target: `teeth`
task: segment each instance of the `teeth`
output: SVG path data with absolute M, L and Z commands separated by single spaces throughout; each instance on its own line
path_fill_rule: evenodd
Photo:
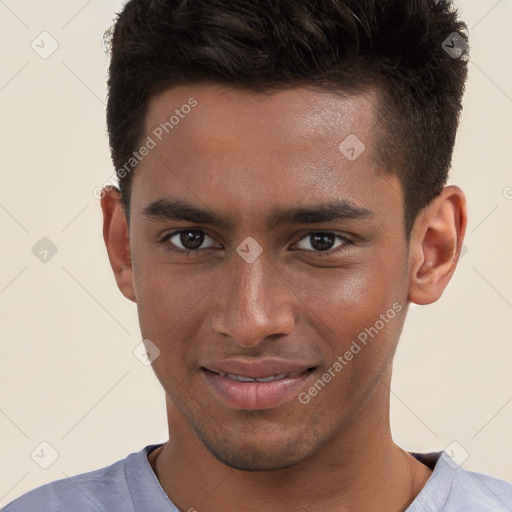
M 285 373 L 283 373 L 275 376 L 270 376 L 265 378 L 255 379 L 256 381 L 261 382 L 268 382 L 281 379 L 288 375 Z
M 262 378 L 254 378 L 227 373 L 219 372 L 219 375 L 224 376 L 232 380 L 243 382 L 261 382 L 261 383 L 274 381 L 276 380 L 280 380 L 286 377 L 295 377 L 301 374 L 301 372 L 285 373 L 280 374 L 266 377 Z
M 243 382 L 253 382 L 254 380 L 253 378 L 232 374 L 226 373 L 228 374 L 222 374 L 221 372 L 221 375 L 225 376 L 233 380 L 235 380 Z

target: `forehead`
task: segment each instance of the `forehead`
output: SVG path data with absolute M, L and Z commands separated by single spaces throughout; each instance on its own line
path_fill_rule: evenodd
M 383 203 L 381 195 L 389 193 L 388 201 L 400 204 L 400 187 L 396 177 L 377 173 L 375 159 L 376 135 L 375 131 L 377 98 L 375 92 L 355 95 L 342 95 L 321 89 L 295 88 L 258 92 L 219 85 L 185 85 L 161 91 L 151 97 L 146 114 L 144 140 L 151 138 L 156 145 L 140 163 L 133 182 L 146 202 L 168 194 L 179 198 L 184 197 L 213 207 L 220 197 L 226 207 L 232 206 L 240 212 L 261 210 L 262 203 L 289 204 L 291 199 L 324 200 L 343 198 L 372 209 L 375 202 Z M 382 190 L 382 178 L 389 184 L 390 190 Z
M 171 123 L 169 138 L 187 137 L 190 142 L 217 147 L 218 142 L 231 142 L 239 136 L 249 135 L 262 139 L 275 140 L 281 144 L 287 141 L 295 144 L 298 140 L 307 141 L 329 137 L 342 141 L 344 136 L 357 132 L 368 138 L 372 134 L 377 103 L 376 90 L 371 90 L 363 94 L 334 93 L 325 89 L 300 87 L 288 88 L 258 92 L 251 90 L 210 84 L 180 86 L 160 91 L 150 98 L 145 123 L 145 132 L 149 134 L 164 123 Z M 186 105 L 198 102 L 190 110 Z

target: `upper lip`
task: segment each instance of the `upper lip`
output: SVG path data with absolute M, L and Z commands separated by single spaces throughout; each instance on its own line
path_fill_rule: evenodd
M 263 378 L 277 375 L 295 373 L 302 373 L 307 370 L 316 366 L 314 365 L 277 359 L 261 359 L 252 361 L 237 359 L 226 359 L 222 360 L 208 361 L 201 365 L 205 369 L 218 373 L 226 373 L 253 378 Z

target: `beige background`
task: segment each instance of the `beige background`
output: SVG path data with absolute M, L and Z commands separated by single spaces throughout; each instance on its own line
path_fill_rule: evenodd
M 2 246 L 0 272 L 1 343 L 0 348 L 0 504 L 5 504 L 30 489 L 50 481 L 107 465 L 148 444 L 167 440 L 164 395 L 150 367 L 144 366 L 132 353 L 141 341 L 135 306 L 122 297 L 115 284 L 103 245 L 99 203 L 92 192 L 112 175 L 106 132 L 105 107 L 107 59 L 101 37 L 123 3 L 114 0 L 60 1 L 0 0 L 0 43 L 1 160 L 0 219 Z M 439 303 L 411 309 L 395 360 L 392 390 L 392 427 L 396 442 L 406 449 L 421 451 L 441 450 L 453 442 L 454 456 L 467 468 L 512 481 L 512 333 L 512 30 L 512 0 L 465 0 L 456 3 L 469 26 L 472 51 L 464 112 L 455 151 L 451 182 L 460 185 L 467 194 L 470 215 L 465 254 L 450 285 Z M 44 264 L 31 251 L 40 238 L 48 237 L 59 251 Z M 31 48 L 32 40 L 40 52 L 51 49 L 52 37 L 59 46 L 46 60 Z M 47 470 L 39 466 L 51 462 L 52 449 L 40 443 L 48 442 L 59 455 Z

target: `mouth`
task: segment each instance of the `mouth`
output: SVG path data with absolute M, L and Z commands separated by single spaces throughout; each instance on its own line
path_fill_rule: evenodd
M 308 369 L 302 372 L 281 373 L 276 375 L 271 375 L 266 377 L 258 378 L 241 375 L 234 374 L 230 373 L 218 372 L 212 372 L 227 378 L 233 380 L 240 382 L 261 382 L 259 383 L 281 380 L 288 378 L 294 378 L 303 375 L 312 369 Z
M 202 367 L 201 371 L 206 380 L 208 386 L 217 399 L 230 408 L 250 410 L 258 410 L 274 408 L 291 400 L 298 395 L 301 389 L 305 387 L 315 371 L 316 367 L 294 368 L 290 371 L 273 371 L 269 369 L 273 364 L 259 366 L 247 367 L 242 371 L 223 371 L 219 369 L 214 370 L 210 368 Z

